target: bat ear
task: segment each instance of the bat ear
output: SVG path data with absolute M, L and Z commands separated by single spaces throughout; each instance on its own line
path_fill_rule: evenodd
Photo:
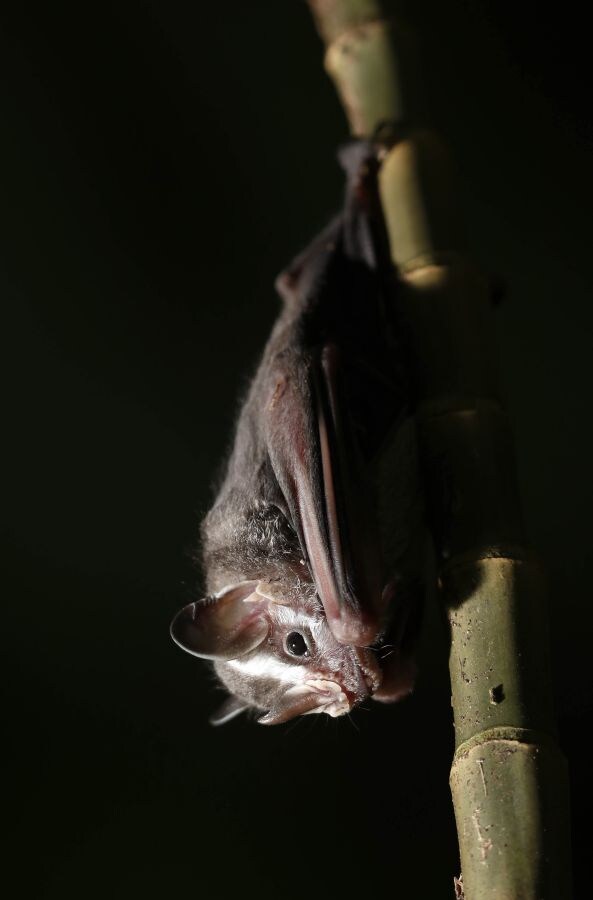
M 237 658 L 256 648 L 267 636 L 269 626 L 265 613 L 270 599 L 258 593 L 258 581 L 246 581 L 225 588 L 217 594 L 192 603 L 182 609 L 174 618 L 170 628 L 171 637 L 181 648 L 192 654 L 203 658 L 220 660 Z
M 223 725 L 230 721 L 248 708 L 247 704 L 234 695 L 230 695 L 223 703 L 215 713 L 210 717 L 209 721 L 211 725 L 216 726 Z
M 296 301 L 298 290 L 298 283 L 301 267 L 295 261 L 292 265 L 277 276 L 275 283 L 275 287 L 277 292 L 285 303 L 289 305 Z

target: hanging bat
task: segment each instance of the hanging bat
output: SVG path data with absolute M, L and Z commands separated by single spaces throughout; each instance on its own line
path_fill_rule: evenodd
M 230 696 L 211 722 L 221 724 L 247 708 L 257 710 L 261 724 L 276 724 L 308 712 L 342 716 L 367 697 L 391 701 L 411 691 L 415 672 L 411 645 L 418 625 L 421 512 L 416 471 L 414 433 L 401 324 L 398 320 L 396 275 L 389 258 L 377 190 L 379 149 L 366 141 L 353 141 L 340 154 L 347 178 L 343 210 L 276 281 L 283 305 L 239 417 L 234 445 L 219 493 L 202 526 L 202 548 L 208 595 L 179 611 L 170 628 L 174 641 L 189 653 L 210 660 Z

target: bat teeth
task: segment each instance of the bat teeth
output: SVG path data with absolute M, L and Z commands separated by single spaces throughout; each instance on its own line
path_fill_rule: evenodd
M 373 694 L 377 691 L 380 686 L 382 679 L 382 673 L 378 662 L 373 652 L 364 648 L 353 648 L 353 654 L 359 678 L 363 679 L 368 693 Z
M 338 717 L 349 712 L 353 705 L 347 692 L 338 682 L 323 680 L 307 680 L 306 685 L 322 696 L 327 699 L 309 712 L 308 714 L 319 713 L 324 713 L 332 717 Z

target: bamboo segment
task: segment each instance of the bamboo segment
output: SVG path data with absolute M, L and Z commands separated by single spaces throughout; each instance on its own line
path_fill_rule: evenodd
M 549 732 L 553 714 L 547 649 L 548 637 L 545 609 L 545 580 L 536 561 L 491 557 L 465 562 L 456 561 L 441 571 L 442 595 L 447 609 L 451 632 L 450 666 L 457 747 L 483 730 L 511 726 Z
M 415 71 L 417 57 L 410 34 L 382 16 L 381 3 L 371 0 L 309 0 L 317 26 L 327 46 L 325 65 L 336 86 L 354 135 L 363 136 L 375 134 L 383 125 L 401 125 L 411 118 L 417 118 L 420 105 L 419 97 L 411 94 L 420 80 Z
M 568 833 L 569 825 L 565 800 L 568 790 L 567 766 L 564 757 L 546 736 L 525 730 L 499 728 L 484 732 L 476 739 L 461 746 L 456 752 L 450 778 L 460 845 L 465 899 L 488 897 L 492 900 L 523 900 L 527 898 L 570 897 L 570 859 L 568 842 L 558 842 L 558 834 Z
M 333 41 L 345 32 L 355 29 L 374 21 L 380 21 L 383 15 L 382 4 L 377 0 L 342 0 L 338 2 L 334 0 L 310 0 L 309 5 L 312 11 L 316 25 L 326 45 L 331 45 Z
M 442 590 L 451 629 L 450 666 L 457 748 L 449 777 L 458 831 L 465 898 L 512 899 L 570 897 L 568 826 L 568 782 L 566 762 L 547 732 L 553 717 L 547 654 L 547 621 L 542 613 L 545 588 L 541 570 L 534 561 L 490 557 L 461 563 L 458 558 L 441 573 Z
M 347 112 L 353 134 L 363 136 L 373 132 L 377 126 L 391 118 L 401 123 L 406 116 L 405 100 L 398 88 L 401 81 L 396 70 L 395 58 L 386 50 L 391 46 L 392 34 L 390 26 L 382 22 L 369 22 L 357 27 L 355 33 L 347 32 L 337 38 L 328 49 L 325 62 L 327 71 L 333 78 L 338 88 L 343 106 Z M 379 90 L 369 90 L 374 83 L 382 86 Z
M 415 364 L 420 450 L 428 514 L 439 566 L 441 595 L 448 615 L 451 635 L 450 670 L 457 745 L 450 781 L 457 823 L 465 900 L 560 900 L 571 897 L 567 775 L 565 761 L 555 745 L 544 582 L 541 571 L 526 544 L 515 473 L 513 443 L 508 419 L 501 406 L 492 346 L 491 306 L 487 281 L 463 255 L 464 244 L 449 154 L 441 139 L 432 132 L 410 127 L 419 117 L 418 86 L 408 35 L 384 16 L 378 0 L 308 0 L 327 46 L 326 65 L 341 98 L 353 133 L 384 142 L 385 150 L 379 177 L 381 198 L 393 261 L 399 273 L 401 312 Z
M 458 253 L 465 244 L 458 204 L 455 199 L 453 167 L 449 152 L 441 139 L 431 131 L 415 129 L 393 147 L 383 162 L 379 177 L 385 216 L 393 259 L 400 272 L 445 259 L 451 251 Z M 397 190 L 393 191 L 393 184 L 397 184 Z

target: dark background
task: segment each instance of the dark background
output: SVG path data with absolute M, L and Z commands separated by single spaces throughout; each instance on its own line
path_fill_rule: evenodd
M 199 895 L 229 898 L 248 888 L 262 898 L 378 895 L 448 898 L 459 863 L 447 782 L 452 746 L 445 631 L 435 610 L 429 611 L 419 684 L 414 698 L 396 707 L 361 710 L 349 721 L 314 717 L 268 730 L 242 719 L 216 731 L 206 721 L 220 697 L 205 666 L 174 648 L 167 634 L 171 615 L 199 591 L 200 577 L 190 558 L 243 391 L 278 306 L 272 287 L 275 275 L 339 204 L 342 186 L 333 151 L 347 133 L 342 113 L 321 64 L 321 46 L 301 0 L 209 4 L 163 1 L 56 3 L 22 3 L 0 16 L 2 138 L 0 142 L 0 279 L 3 316 L 5 492 L 9 554 L 3 577 L 4 675 L 4 789 L 14 800 L 7 818 L 11 837 L 4 872 L 16 885 L 10 896 L 32 898 L 133 898 Z M 496 316 L 504 382 L 516 434 L 519 470 L 530 533 L 549 566 L 554 657 L 562 742 L 571 759 L 575 821 L 588 809 L 590 776 L 579 730 L 590 713 L 592 691 L 590 557 L 591 480 L 590 367 L 592 308 L 590 297 L 591 142 L 588 33 L 568 3 L 552 21 L 527 2 L 510 14 L 495 0 L 406 3 L 421 40 L 431 114 L 454 148 L 473 256 L 488 270 L 505 276 L 511 291 Z M 578 879 L 591 832 L 585 823 L 575 831 Z

